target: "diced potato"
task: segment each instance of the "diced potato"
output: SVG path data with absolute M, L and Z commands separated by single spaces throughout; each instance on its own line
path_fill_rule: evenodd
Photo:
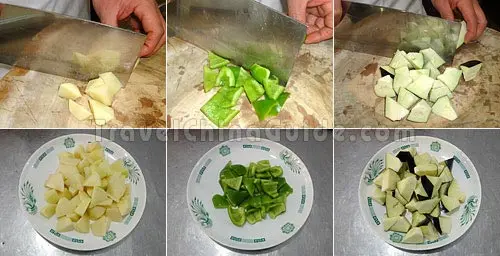
M 58 156 L 59 158 L 59 165 L 64 165 L 77 167 L 75 166 L 81 161 L 78 159 L 73 157 L 72 153 L 66 152 L 64 152 Z
M 102 148 L 98 148 L 100 149 L 96 149 L 89 153 L 88 156 L 89 160 L 94 161 L 94 163 L 98 161 L 101 162 L 104 160 L 104 149 Z
M 57 172 L 61 173 L 62 174 L 64 178 L 66 178 L 71 175 L 74 174 L 79 173 L 78 168 L 77 169 L 76 165 L 59 165 Z
M 119 159 L 120 160 L 117 160 L 112 164 L 110 166 L 111 171 L 114 172 L 118 172 L 122 174 L 125 178 L 128 178 L 128 170 L 124 167 L 123 160 Z
M 60 198 L 64 197 L 69 200 L 73 197 L 72 196 L 68 189 L 66 188 L 65 187 L 63 192 L 58 192 L 58 194 Z
M 45 181 L 45 186 L 49 188 L 52 188 L 58 191 L 63 192 L 64 190 L 64 182 L 63 177 L 60 173 L 56 173 L 54 174 L 50 174 L 46 182 Z
M 84 233 L 89 233 L 90 229 L 90 221 L 88 215 L 85 214 L 75 223 L 74 228 L 77 232 Z
M 105 215 L 112 221 L 117 222 L 121 222 L 123 218 L 122 217 L 121 213 L 119 209 L 116 205 L 114 205 L 106 209 L 106 211 Z
M 99 74 L 99 76 L 109 88 L 110 92 L 113 96 L 122 88 L 122 85 L 120 81 L 114 74 L 110 72 L 106 72 L 106 73 Z
M 69 100 L 68 103 L 68 107 L 70 112 L 77 120 L 82 121 L 87 120 L 92 118 L 92 113 L 85 107 L 79 104 L 72 100 Z
M 118 202 L 125 192 L 126 188 L 125 183 L 125 178 L 120 174 L 122 173 L 115 173 L 109 178 L 109 183 L 107 188 L 107 192 L 112 199 L 116 202 Z
M 109 198 L 108 199 L 97 204 L 99 206 L 110 206 L 113 202 L 113 200 Z
M 93 113 L 96 125 L 102 126 L 106 124 L 108 122 L 114 119 L 115 119 L 114 110 L 111 108 L 99 102 L 92 99 L 89 99 L 89 104 Z
M 95 207 L 88 209 L 88 213 L 91 220 L 96 220 L 100 218 L 100 217 L 104 215 L 106 208 L 101 206 L 95 206 Z
M 86 186 L 101 186 L 101 180 L 100 175 L 96 172 L 92 172 L 92 174 L 84 181 L 83 185 Z
M 127 182 L 125 191 L 124 196 L 130 196 L 131 194 L 131 185 L 132 184 L 128 183 Z
M 44 195 L 45 201 L 50 204 L 57 204 L 58 200 L 59 202 L 60 197 L 56 190 L 52 189 L 50 189 L 46 191 Z
M 112 103 L 114 94 L 112 94 L 108 86 L 104 83 L 100 83 L 98 79 L 96 82 L 95 83 L 93 79 L 87 87 L 85 93 L 91 97 L 95 100 L 109 107 Z
M 72 212 L 78 207 L 81 202 L 80 197 L 78 196 L 74 196 L 70 201 L 72 209 L 73 209 Z
M 56 206 L 56 204 L 47 204 L 40 212 L 41 215 L 49 219 L 55 214 Z
M 78 195 L 79 190 L 75 188 L 72 186 L 71 185 L 68 189 L 68 190 L 70 193 L 73 198 L 77 193 Z
M 106 178 L 101 179 L 101 183 L 100 187 L 104 189 L 106 189 L 109 183 L 107 176 Z
M 91 198 L 87 196 L 86 198 L 84 197 L 80 197 L 80 202 L 76 209 L 73 211 L 80 216 L 83 216 L 87 210 L 89 206 Z M 83 192 L 84 194 L 86 193 L 84 192 Z
M 79 98 L 82 96 L 77 86 L 71 83 L 64 83 L 59 86 L 58 95 L 60 97 L 67 99 L 74 100 Z
M 98 149 L 102 149 L 102 147 L 99 142 L 91 142 L 93 143 L 89 143 L 86 148 L 86 152 L 89 153 L 93 151 Z
M 64 216 L 73 212 L 74 209 L 71 202 L 67 198 L 63 197 L 61 197 L 57 204 L 55 213 L 56 217 L 59 217 Z
M 104 201 L 108 199 L 108 193 L 101 188 L 99 187 L 94 187 L 91 199 L 90 207 L 93 207 Z
M 88 195 L 92 195 L 93 193 L 93 187 L 88 187 L 84 190 L 86 191 Z
M 110 225 L 110 221 L 109 220 L 106 216 L 103 216 L 91 224 L 91 228 L 92 232 L 95 236 L 104 236 L 108 230 Z
M 68 232 L 73 230 L 73 223 L 70 218 L 69 218 L 65 216 L 58 219 L 56 226 L 56 231 L 59 232 Z
M 80 219 L 80 215 L 79 215 L 75 213 L 70 213 L 72 214 L 68 214 L 67 217 L 71 219 L 72 222 L 76 222 Z
M 84 149 L 83 145 L 77 145 L 73 153 L 73 156 L 78 159 L 82 160 L 83 159 L 83 155 L 85 152 L 85 147 Z
M 117 205 L 122 216 L 129 214 L 131 207 L 130 196 L 124 196 L 117 204 Z

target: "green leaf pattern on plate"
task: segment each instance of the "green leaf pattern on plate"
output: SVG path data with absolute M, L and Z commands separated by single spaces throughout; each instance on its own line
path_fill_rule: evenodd
M 372 184 L 374 179 L 378 176 L 383 169 L 383 160 L 381 159 L 375 159 L 369 164 L 366 172 L 365 173 L 364 178 L 365 182 L 367 185 L 371 185 Z
M 73 148 L 75 145 L 75 140 L 73 138 L 69 137 L 64 140 L 64 145 L 67 149 L 69 148 Z
M 219 152 L 222 156 L 226 156 L 230 154 L 231 153 L 230 149 L 227 145 L 223 145 L 219 150 Z
M 460 219 L 460 222 L 461 226 L 467 225 L 473 218 L 475 215 L 477 210 L 478 200 L 477 196 L 473 195 L 474 196 L 470 196 L 466 203 L 464 207 L 464 211 Z
M 279 154 L 280 158 L 292 171 L 293 172 L 297 174 L 300 174 L 301 168 L 299 159 L 293 155 L 293 154 L 286 150 L 282 150 Z
M 140 174 L 139 170 L 136 165 L 132 160 L 128 158 L 124 158 L 123 160 L 123 164 L 126 169 L 128 170 L 129 174 L 128 179 L 133 183 L 136 185 L 140 178 Z
M 34 196 L 34 192 L 33 187 L 29 181 L 27 181 L 22 185 L 21 192 L 21 197 L 23 201 L 23 205 L 28 213 L 32 215 L 36 214 L 37 212 L 36 199 Z
M 103 240 L 107 241 L 105 242 L 109 242 L 113 241 L 116 237 L 116 233 L 110 230 L 111 231 L 105 232 L 107 233 L 103 236 Z
M 390 240 L 394 242 L 399 243 L 402 241 L 403 237 L 403 235 L 399 233 L 394 232 L 390 234 Z
M 288 234 L 294 231 L 295 227 L 293 223 L 287 222 L 286 224 L 281 227 L 282 233 Z
M 431 150 L 435 152 L 439 152 L 441 149 L 441 144 L 439 142 L 435 141 L 431 143 L 430 148 Z
M 212 221 L 210 218 L 209 214 L 205 209 L 203 204 L 200 200 L 195 197 L 191 202 L 191 209 L 195 216 L 198 222 L 205 228 L 211 228 L 212 226 Z

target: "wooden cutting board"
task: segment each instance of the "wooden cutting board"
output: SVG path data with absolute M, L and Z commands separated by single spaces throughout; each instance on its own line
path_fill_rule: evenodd
M 379 67 L 390 63 L 390 58 L 345 50 L 335 49 L 335 65 L 335 94 L 334 98 L 335 112 L 335 125 L 343 127 L 464 127 L 500 127 L 500 33 L 488 28 L 478 42 L 464 45 L 457 50 L 452 66 L 457 67 L 468 60 L 479 60 L 484 63 L 479 74 L 474 80 L 467 82 L 462 79 L 454 92 L 452 102 L 458 115 L 457 120 L 449 121 L 431 113 L 428 123 L 415 123 L 404 120 L 404 121 L 393 122 L 384 116 L 384 98 L 377 97 L 374 93 L 374 86 L 380 77 Z
M 83 94 L 87 83 L 62 77 L 19 68 L 14 68 L 0 80 L 0 127 L 5 128 L 90 128 L 95 127 L 94 121 L 79 121 L 71 115 L 68 109 L 68 101 L 57 96 L 58 88 L 61 83 L 68 82 L 75 83 Z M 152 57 L 142 59 L 132 74 L 126 86 L 118 92 L 112 106 L 115 111 L 116 119 L 109 122 L 105 127 L 131 127 L 135 128 L 146 127 L 160 128 L 166 126 L 165 109 L 166 105 L 165 90 L 165 65 L 166 47 L 164 47 Z M 83 104 L 85 99 L 81 98 L 77 102 Z
M 261 122 L 258 119 L 246 97 L 242 96 L 236 108 L 242 111 L 234 118 L 228 127 L 239 128 L 262 127 L 272 128 L 291 127 L 298 128 L 333 127 L 333 108 L 332 104 L 333 92 L 333 68 L 332 64 L 333 52 L 333 44 L 331 40 L 317 44 L 303 45 L 297 58 L 286 90 L 292 94 L 285 104 L 284 108 L 278 116 Z M 172 128 L 217 128 L 201 113 L 200 108 L 209 100 L 216 90 L 207 93 L 203 92 L 203 67 L 207 62 L 207 52 L 189 43 L 171 36 L 168 40 L 167 65 L 167 94 L 168 102 L 167 127 Z

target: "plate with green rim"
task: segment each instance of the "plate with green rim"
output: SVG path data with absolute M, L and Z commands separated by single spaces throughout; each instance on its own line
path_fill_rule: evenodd
M 303 162 L 294 152 L 280 144 L 269 140 L 258 138 L 242 138 L 227 141 L 215 146 L 202 156 L 193 168 L 187 186 L 187 202 L 190 213 L 194 220 L 207 235 L 215 241 L 227 247 L 243 250 L 260 250 L 276 246 L 286 241 L 296 234 L 305 223 L 312 208 L 314 193 L 312 180 L 306 167 Z M 269 159 L 271 166 L 281 165 L 287 183 L 293 188 L 293 193 L 289 195 L 286 201 L 286 211 L 282 214 L 273 219 L 268 216 L 263 220 L 252 225 L 247 222 L 241 227 L 236 226 L 231 222 L 227 209 L 216 209 L 211 201 L 214 194 L 224 194 L 219 184 L 219 173 L 230 160 L 234 164 L 239 164 L 247 166 L 252 162 L 256 162 Z
M 425 136 L 414 136 L 405 138 L 392 142 L 381 149 L 369 160 L 364 169 L 360 179 L 358 196 L 362 215 L 375 234 L 386 242 L 396 247 L 407 250 L 429 250 L 439 248 L 448 245 L 462 236 L 471 227 L 475 220 L 479 211 L 481 202 L 481 185 L 479 176 L 476 169 L 471 161 L 464 152 L 452 144 L 444 140 L 437 138 Z M 434 241 L 425 240 L 422 244 L 407 244 L 401 242 L 405 233 L 390 231 L 385 232 L 383 228 L 383 221 L 386 209 L 372 198 L 375 185 L 373 181 L 385 169 L 385 154 L 388 153 L 395 155 L 400 151 L 414 146 L 419 154 L 426 152 L 435 157 L 440 162 L 452 158 L 454 159 L 453 166 L 451 170 L 453 176 L 460 186 L 461 191 L 465 193 L 466 197 L 465 201 L 460 206 L 458 210 L 449 215 L 442 213 L 441 214 L 452 218 L 452 226 L 450 234 L 440 235 L 438 239 Z M 411 224 L 411 214 L 407 210 L 405 216 Z
M 54 244 L 68 249 L 82 251 L 89 251 L 101 249 L 116 244 L 132 232 L 140 220 L 144 211 L 146 202 L 146 187 L 143 174 L 139 166 L 135 160 L 127 151 L 117 144 L 109 140 L 95 135 L 87 134 L 73 134 L 61 136 L 46 143 L 35 151 L 27 161 L 20 176 L 18 194 L 22 210 L 34 229 L 42 236 L 49 241 Z M 44 197 L 45 188 L 44 184 L 49 174 L 54 173 L 58 166 L 58 154 L 62 152 L 73 152 L 77 145 L 84 145 L 97 141 L 104 147 L 105 157 L 110 162 L 120 159 L 124 160 L 125 166 L 129 172 L 129 176 L 125 182 L 131 184 L 131 210 L 129 214 L 123 218 L 121 223 L 115 222 L 111 222 L 110 228 L 104 237 L 93 236 L 92 232 L 84 234 L 73 231 L 61 233 L 55 231 L 57 217 L 53 217 L 48 219 L 41 215 L 40 211 L 46 204 Z

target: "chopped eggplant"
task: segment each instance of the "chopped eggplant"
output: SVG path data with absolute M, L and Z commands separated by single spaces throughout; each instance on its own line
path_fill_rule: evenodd
M 421 153 L 423 154 L 419 154 L 415 155 L 414 159 L 415 161 L 415 163 L 418 167 L 418 165 L 422 165 L 431 163 L 431 157 L 429 153 Z
M 385 168 L 388 168 L 398 173 L 402 165 L 402 163 L 399 158 L 396 157 L 390 153 L 386 153 L 385 158 Z
M 385 106 L 385 116 L 391 120 L 393 121 L 397 121 L 403 119 L 409 112 L 409 110 L 405 108 L 396 102 L 396 101 L 389 97 L 386 97 Z
M 415 197 L 413 197 L 409 203 L 405 205 L 405 208 L 409 210 L 411 212 L 415 212 L 416 210 L 415 205 L 417 201 Z
M 430 70 L 428 69 L 417 69 L 413 70 L 410 70 L 410 76 L 414 82 L 416 80 L 421 76 L 425 76 L 429 77 L 430 75 Z
M 439 191 L 439 196 L 441 197 L 445 195 L 448 195 L 448 190 L 451 183 L 447 182 L 449 183 L 443 183 L 440 188 Z
M 439 239 L 439 233 L 438 231 L 432 223 L 433 222 L 430 222 L 425 226 L 420 227 L 424 236 L 424 240 L 425 239 L 429 241 L 434 241 Z
M 386 193 L 382 192 L 380 188 L 376 186 L 375 187 L 373 193 L 373 199 L 380 204 L 383 205 L 385 204 L 386 197 Z
M 414 104 L 418 102 L 419 98 L 417 96 L 410 92 L 405 88 L 400 88 L 399 90 L 399 94 L 397 99 L 397 103 L 398 103 L 402 106 L 407 109 L 411 108 Z
M 396 187 L 394 196 L 400 203 L 400 204 L 404 206 L 405 205 L 408 203 L 408 199 L 407 201 L 401 194 L 399 190 L 399 188 L 398 190 Z
M 410 67 L 412 66 L 410 62 L 407 60 L 406 56 L 406 52 L 397 50 L 389 65 L 391 67 L 394 69 L 397 69 L 401 67 Z
M 384 169 L 383 171 L 378 174 L 378 175 L 374 180 L 374 184 L 380 187 L 382 186 L 382 181 L 384 174 L 384 172 L 388 169 Z
M 396 94 L 393 89 L 393 80 L 390 75 L 388 75 L 379 79 L 377 83 L 374 88 L 375 94 L 379 97 L 394 97 L 397 95 Z
M 431 182 L 427 176 L 421 176 L 420 180 L 425 191 L 427 195 L 431 196 L 433 192 L 434 188 L 434 184 Z
M 399 181 L 396 186 L 398 191 L 400 192 L 402 197 L 404 198 L 406 202 L 410 201 L 414 191 L 417 184 L 417 180 L 415 175 L 402 179 L 404 180 Z M 404 203 L 405 205 L 408 203 Z
M 426 101 L 422 99 L 412 108 L 407 118 L 407 120 L 415 122 L 423 123 L 427 122 L 430 115 L 432 109 Z
M 432 198 L 434 199 L 430 199 L 422 201 L 418 201 L 415 206 L 418 212 L 423 214 L 427 214 L 431 213 L 434 208 L 439 204 L 440 200 L 439 198 Z
M 415 174 L 419 176 L 437 176 L 437 165 L 432 163 L 427 163 L 429 164 L 425 164 L 417 165 L 415 168 Z
M 399 220 L 401 216 L 392 217 L 390 218 L 385 215 L 384 218 L 383 223 L 384 231 L 387 231 Z
M 454 197 L 444 195 L 441 199 L 442 202 L 444 207 L 445 207 L 448 212 L 452 212 L 459 208 L 460 207 L 460 203 L 458 199 Z
M 440 211 L 440 205 L 438 204 L 430 214 L 430 216 L 435 217 L 439 217 L 441 212 Z
M 462 71 L 456 68 L 453 68 L 447 67 L 443 73 L 436 78 L 441 81 L 448 87 L 450 91 L 454 91 L 457 86 L 461 76 L 462 76 Z
M 386 75 L 392 76 L 390 77 L 394 79 L 395 74 L 395 70 L 392 67 L 388 66 L 382 66 L 378 69 L 380 69 L 381 77 L 388 76 Z
M 456 181 L 455 179 L 453 180 L 452 180 L 448 189 L 448 196 L 451 197 L 455 198 L 461 203 L 465 202 L 465 195 L 460 189 L 459 185 Z
M 423 226 L 421 225 L 426 225 L 429 221 L 429 220 L 425 215 L 418 212 L 416 212 L 412 214 L 412 221 L 411 225 L 414 227 Z
M 408 169 L 410 173 L 414 173 L 415 164 L 414 159 L 410 151 L 401 151 L 395 156 L 401 160 L 401 162 L 406 162 L 408 165 Z
M 416 244 L 423 243 L 424 241 L 424 239 L 422 231 L 419 227 L 412 227 L 408 232 L 403 238 L 402 241 L 402 243 L 407 243 Z
M 406 233 L 411 227 L 411 225 L 407 219 L 403 216 L 399 216 L 397 217 L 393 217 L 398 219 L 396 221 L 389 229 L 389 230 L 397 232 L 401 232 Z
M 437 68 L 438 68 L 445 63 L 446 63 L 432 48 L 428 48 L 420 51 L 420 53 L 422 53 L 424 57 L 424 60 L 427 64 L 427 62 L 431 62 L 434 67 Z
M 454 97 L 453 96 L 451 92 L 447 86 L 439 80 L 435 80 L 429 96 L 429 101 L 434 102 L 435 102 L 440 98 L 446 96 L 450 98 Z
M 443 170 L 439 176 L 440 179 L 442 183 L 451 182 L 453 179 L 453 177 L 448 167 L 446 166 L 444 166 Z
M 386 192 L 384 191 L 394 190 L 396 187 L 397 182 L 401 180 L 400 179 L 396 172 L 392 171 L 390 169 L 385 172 L 384 171 L 384 175 L 382 178 L 381 191 Z
M 450 217 L 440 216 L 440 217 L 436 219 L 438 220 L 435 222 L 439 223 L 440 228 L 437 230 L 442 234 L 447 234 L 451 233 L 452 223 L 452 221 Z
M 418 52 L 410 52 L 412 53 L 407 53 L 406 56 L 405 56 L 412 66 L 413 68 L 418 69 L 422 69 L 422 68 L 424 64 L 424 58 L 422 53 Z
M 395 69 L 395 74 L 393 84 L 393 88 L 395 92 L 399 94 L 400 87 L 401 88 L 405 88 L 414 81 L 410 78 L 410 73 L 408 67 L 400 67 L 402 68 Z
M 450 171 L 452 170 L 454 161 L 454 157 L 451 158 L 446 160 L 445 161 L 445 162 Z
M 462 70 L 464 79 L 465 81 L 469 81 L 475 78 L 479 72 L 482 66 L 482 64 L 480 61 L 476 60 L 471 60 L 473 61 L 469 61 L 460 65 L 460 69 Z
M 439 98 L 432 107 L 432 112 L 442 117 L 451 121 L 455 120 L 457 117 L 457 115 L 453 107 L 449 98 L 445 96 Z
M 430 91 L 432 88 L 434 81 L 435 80 L 427 76 L 419 76 L 415 81 L 406 87 L 406 89 L 423 99 L 427 99 Z
M 439 70 L 430 62 L 427 62 L 424 66 L 423 68 L 429 70 L 429 77 L 434 78 L 432 79 L 437 79 L 437 75 L 438 76 L 441 74 Z

